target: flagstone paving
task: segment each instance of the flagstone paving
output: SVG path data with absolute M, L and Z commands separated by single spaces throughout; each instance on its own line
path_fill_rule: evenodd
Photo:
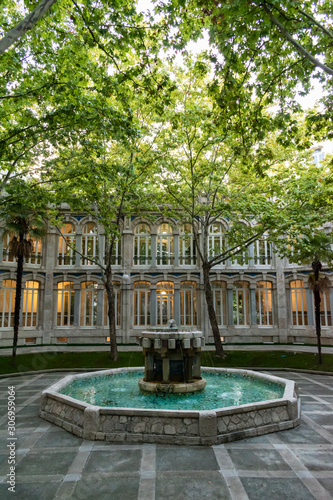
M 0 378 L 0 498 L 4 500 L 16 498 L 24 500 L 107 500 L 221 500 L 225 499 L 240 500 L 327 500 L 333 498 L 333 377 L 328 375 L 288 372 L 269 372 L 297 381 L 300 388 L 302 407 L 301 425 L 295 429 L 212 447 L 194 447 L 141 444 L 126 445 L 82 440 L 43 420 L 38 416 L 41 391 L 67 374 L 54 372 L 49 373 Z M 15 436 L 8 436 L 7 398 L 9 386 L 15 386 L 16 400 L 16 425 Z M 8 490 L 10 443 L 15 443 L 15 493 Z

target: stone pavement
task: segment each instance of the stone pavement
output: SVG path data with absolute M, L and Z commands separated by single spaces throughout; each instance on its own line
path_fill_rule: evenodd
M 290 372 L 280 373 L 282 377 L 296 380 L 299 385 L 302 403 L 302 424 L 294 429 L 264 436 L 212 447 L 193 447 L 140 444 L 129 445 L 84 441 L 41 419 L 38 415 L 40 392 L 66 374 L 53 372 L 0 378 L 0 498 L 4 500 L 17 498 L 21 500 L 93 500 L 221 500 L 225 499 L 240 500 L 316 500 L 333 499 L 333 376 Z M 8 435 L 8 422 L 7 407 L 9 386 L 15 386 L 16 398 L 16 441 Z M 15 493 L 8 491 L 7 475 L 10 471 L 8 461 L 11 457 L 16 461 L 15 480 Z M 279 372 L 270 372 L 278 376 Z

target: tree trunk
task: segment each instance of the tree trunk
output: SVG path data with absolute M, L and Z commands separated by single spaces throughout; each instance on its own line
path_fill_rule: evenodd
M 320 306 L 321 300 L 320 296 L 319 283 L 319 273 L 322 267 L 320 261 L 313 261 L 312 266 L 314 273 L 314 287 L 313 291 L 314 295 L 315 315 L 315 322 L 317 341 L 318 352 L 318 356 L 319 364 L 322 364 L 321 341 L 321 325 Z
M 225 358 L 225 354 L 223 350 L 217 319 L 214 307 L 213 296 L 210 282 L 210 278 L 209 273 L 211 267 L 203 265 L 204 290 L 208 311 L 209 318 L 214 338 L 216 354 L 218 357 Z
M 14 309 L 14 331 L 13 342 L 12 359 L 14 365 L 15 363 L 17 346 L 18 342 L 18 338 L 20 317 L 21 303 L 22 289 L 23 267 L 24 258 L 23 255 L 19 255 L 17 259 L 16 282 L 15 308 Z M 22 240 L 21 235 L 19 240 Z
M 112 280 L 112 273 L 107 273 L 105 285 L 107 294 L 108 302 L 108 314 L 109 324 L 110 346 L 110 356 L 112 360 L 117 361 L 118 357 L 117 345 L 116 340 L 116 319 L 115 302 L 115 298 L 113 285 Z

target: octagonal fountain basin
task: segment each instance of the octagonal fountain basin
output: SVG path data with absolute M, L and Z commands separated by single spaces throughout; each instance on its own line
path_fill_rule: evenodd
M 208 445 L 217 444 L 292 428 L 300 424 L 300 402 L 295 382 L 277 377 L 247 370 L 201 368 L 206 382 L 206 388 L 200 392 L 180 394 L 152 393 L 143 393 L 138 386 L 138 381 L 143 375 L 143 369 L 133 368 L 122 368 L 68 376 L 56 383 L 42 393 L 40 416 L 72 433 L 85 439 L 115 442 L 146 442 L 191 445 Z

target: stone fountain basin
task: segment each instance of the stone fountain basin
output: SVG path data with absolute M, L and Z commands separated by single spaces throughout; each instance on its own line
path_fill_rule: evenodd
M 122 368 L 67 376 L 42 392 L 40 416 L 45 419 L 84 439 L 134 443 L 139 442 L 187 445 L 213 445 L 293 428 L 300 424 L 300 402 L 296 383 L 286 379 L 248 370 L 203 368 L 207 372 L 229 372 L 243 374 L 254 378 L 258 377 L 284 386 L 283 398 L 212 410 L 198 411 L 160 410 L 129 408 L 98 407 L 59 393 L 63 388 L 74 380 L 94 376 L 113 374 L 124 372 L 142 371 L 142 368 Z

